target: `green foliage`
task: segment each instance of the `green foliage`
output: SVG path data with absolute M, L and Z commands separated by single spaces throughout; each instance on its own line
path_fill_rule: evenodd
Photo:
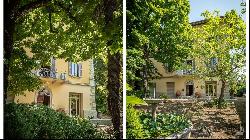
M 31 9 L 21 16 L 15 19 L 15 28 L 13 34 L 13 40 L 14 42 L 13 47 L 20 52 L 21 48 L 28 48 L 34 54 L 29 58 L 23 58 L 25 52 L 22 52 L 22 55 L 12 54 L 14 55 L 11 61 L 10 76 L 10 83 L 14 83 L 9 87 L 9 92 L 19 94 L 26 90 L 36 90 L 41 83 L 38 78 L 30 73 L 31 70 L 43 65 L 49 65 L 50 57 L 53 56 L 57 58 L 62 58 L 67 60 L 65 61 L 73 61 L 75 62 L 89 59 L 98 56 L 103 56 L 108 49 L 111 53 L 118 52 L 122 52 L 122 1 L 117 1 L 116 9 L 113 15 L 113 20 L 106 27 L 104 19 L 106 10 L 103 7 L 104 0 L 81 1 L 77 0 L 57 1 L 52 0 L 46 5 L 37 8 Z M 34 1 L 29 0 L 27 1 L 21 1 L 18 7 L 24 6 Z M 112 40 L 113 42 L 111 46 L 106 46 L 107 40 Z M 42 63 L 35 67 L 34 64 L 38 59 Z M 19 60 L 23 63 L 18 63 Z M 10 63 L 6 61 L 3 63 Z
M 126 110 L 126 138 L 129 139 L 142 139 L 144 134 L 142 127 L 143 129 L 143 127 L 140 121 L 139 112 L 133 108 L 134 107 L 130 104 L 125 107 L 127 107 Z
M 145 138 L 150 138 L 165 137 L 169 136 L 169 135 L 183 131 L 185 128 L 189 128 L 190 126 L 190 124 L 187 118 L 184 117 L 184 115 L 166 114 L 157 114 L 156 122 L 152 117 L 152 114 L 146 113 L 147 114 L 143 114 L 140 116 L 141 122 L 143 125 L 143 129 L 145 133 Z
M 35 75 L 32 72 L 32 70 L 39 67 L 35 60 L 34 59 L 27 56 L 24 49 L 22 48 L 14 48 L 11 60 L 10 61 L 10 72 L 9 81 L 12 81 L 10 82 L 9 83 L 8 90 L 9 94 L 13 94 L 17 95 L 19 94 L 23 94 L 23 91 L 27 91 L 25 90 L 31 91 L 35 90 L 39 88 L 41 83 L 40 79 Z
M 147 75 L 149 79 L 153 79 L 157 78 L 161 76 L 153 64 L 152 59 L 145 59 L 145 57 L 152 58 L 160 62 L 169 64 L 169 67 L 178 67 L 179 64 L 187 55 L 191 46 L 189 43 L 189 38 L 191 26 L 189 25 L 188 16 L 190 10 L 189 1 L 187 0 L 176 0 L 168 1 L 148 0 L 144 1 L 136 0 L 128 0 L 127 3 L 127 69 L 126 73 L 127 77 L 127 84 L 131 85 L 133 91 L 142 90 L 142 82 L 144 78 L 142 73 L 143 71 L 143 67 L 146 66 Z M 129 92 L 128 91 L 129 95 L 133 95 L 138 92 Z
M 236 94 L 238 96 L 242 96 L 242 95 L 244 91 L 245 88 L 246 90 L 246 75 L 238 78 L 240 78 L 241 79 L 236 79 L 233 81 L 231 81 L 229 87 L 230 85 L 230 91 L 231 95 L 235 95 Z
M 96 106 L 97 112 L 101 112 L 102 114 L 106 114 L 108 113 L 107 98 L 107 94 L 108 94 L 106 89 L 102 89 L 98 87 L 98 89 L 97 87 L 95 92 L 96 100 Z
M 223 18 L 220 17 L 218 12 L 211 13 L 207 11 L 202 14 L 208 22 L 200 27 L 194 28 L 194 44 L 192 53 L 194 57 L 200 65 L 196 65 L 196 74 L 203 78 L 210 77 L 217 77 L 221 80 L 225 80 L 229 83 L 241 78 L 238 77 L 244 77 L 244 73 L 246 58 L 246 24 L 236 12 L 236 11 L 232 10 L 232 11 L 227 12 Z M 211 64 L 211 58 L 217 58 L 218 60 L 217 64 L 213 66 Z
M 134 96 L 126 96 L 126 104 L 129 104 L 133 106 L 136 105 L 147 105 L 147 103 L 143 100 Z
M 170 99 L 169 98 L 168 96 L 164 94 L 165 95 L 160 95 L 160 98 L 166 99 Z
M 57 112 L 51 108 L 42 105 L 38 105 L 18 104 L 13 103 L 5 105 L 4 123 L 5 129 L 5 138 L 10 139 L 20 138 L 21 139 L 90 139 L 103 138 L 103 134 L 97 131 L 97 130 L 89 121 L 82 118 L 75 118 L 67 116 L 66 114 Z
M 236 96 L 238 97 L 242 97 L 244 93 L 245 95 L 246 93 L 246 86 L 244 87 L 242 87 L 237 90 Z
M 205 103 L 204 106 L 210 108 L 214 107 L 218 107 L 219 105 L 219 99 L 217 98 L 213 98 L 212 100 Z M 222 99 L 221 104 L 221 108 L 226 108 L 228 106 L 228 102 L 224 99 Z
M 6 48 L 13 48 L 13 54 L 11 54 L 11 60 L 5 60 L 4 63 L 10 63 L 10 71 L 8 92 L 12 94 L 22 94 L 25 90 L 32 91 L 40 86 L 41 82 L 38 77 L 32 74 L 30 70 L 35 70 L 42 66 L 49 66 L 50 58 L 52 56 L 59 58 L 65 58 L 67 62 L 68 60 L 75 61 L 85 60 L 102 51 L 105 46 L 105 42 L 101 34 L 100 23 L 97 26 L 97 21 L 93 17 L 97 5 L 102 2 L 99 0 L 95 0 L 86 2 L 82 2 L 73 0 L 63 1 L 56 1 L 52 0 L 43 6 L 32 9 L 37 5 L 27 6 L 32 7 L 23 14 L 15 19 L 15 29 L 13 29 L 13 40 L 13 44 L 12 44 Z M 17 8 L 31 4 L 33 1 L 30 0 L 26 1 L 20 1 L 17 6 Z M 27 49 L 29 49 L 33 55 L 29 57 L 25 54 Z M 39 64 L 35 63 L 38 59 L 41 63 Z M 103 20 L 100 17 L 98 21 Z
M 96 96 L 95 95 L 96 101 L 96 105 L 97 111 L 103 113 L 103 114 L 107 114 L 108 113 L 108 109 L 107 100 L 108 92 L 106 88 L 108 76 L 107 78 L 107 64 L 104 62 L 106 61 L 105 57 L 101 58 L 100 57 L 96 57 L 94 60 L 94 68 L 95 74 L 96 90 L 95 92 Z
M 195 70 L 195 75 L 206 80 L 214 80 L 214 78 L 219 79 L 224 86 L 227 82 L 231 86 L 231 90 L 236 90 L 235 85 L 239 79 L 244 79 L 245 75 L 246 63 L 246 25 L 244 21 L 241 17 L 235 10 L 231 10 L 226 13 L 224 17 L 220 17 L 218 11 L 214 11 L 213 13 L 206 11 L 202 14 L 206 20 L 206 24 L 194 28 L 193 35 L 193 41 L 194 45 L 192 51 L 192 57 L 196 59 L 197 64 Z M 221 99 L 224 97 L 224 87 L 220 95 Z

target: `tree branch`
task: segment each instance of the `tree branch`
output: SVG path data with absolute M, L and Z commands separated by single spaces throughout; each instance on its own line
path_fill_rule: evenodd
M 15 19 L 19 20 L 18 19 L 26 14 L 32 10 L 33 10 L 37 8 L 45 6 L 50 2 L 52 1 L 50 0 L 37 0 L 33 2 L 31 2 L 19 8 L 14 15 Z
M 64 4 L 60 2 L 62 1 L 55 1 L 55 5 L 59 6 L 62 10 L 63 9 L 70 19 L 74 20 L 77 24 L 78 22 L 78 21 L 76 17 L 75 18 L 71 12 L 71 11 L 70 7 L 67 7 L 63 5 Z

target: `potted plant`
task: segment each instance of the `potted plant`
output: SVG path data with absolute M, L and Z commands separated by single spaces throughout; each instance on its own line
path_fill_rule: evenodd
M 196 98 L 200 98 L 201 97 L 201 93 L 199 92 L 195 92 L 195 96 Z
M 176 93 L 176 97 L 182 96 L 181 95 L 181 91 L 179 90 L 178 89 Z
M 169 97 L 166 95 L 161 95 L 160 98 L 164 99 L 163 103 L 164 103 L 168 102 L 166 101 Z

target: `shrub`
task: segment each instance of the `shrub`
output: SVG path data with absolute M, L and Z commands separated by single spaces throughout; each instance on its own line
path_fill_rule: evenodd
M 97 112 L 99 112 L 103 114 L 106 114 L 107 116 L 108 112 L 107 97 L 107 93 L 108 94 L 106 89 L 102 89 L 100 86 L 96 88 L 96 104 Z
M 132 106 L 137 105 L 147 105 L 147 103 L 143 100 L 135 96 L 126 96 L 126 104 L 131 104 Z
M 160 95 L 160 98 L 164 99 L 168 99 L 170 98 L 166 95 Z
M 134 107 L 130 104 L 127 105 L 126 114 L 126 138 L 129 139 L 138 139 L 143 138 L 143 133 L 142 124 L 140 122 L 139 112 L 133 108 Z
M 20 138 L 21 139 L 88 139 L 103 138 L 103 134 L 97 131 L 97 130 L 89 121 L 82 118 L 74 117 L 67 116 L 65 113 L 57 112 L 51 108 L 43 105 L 39 105 L 19 104 L 11 103 L 6 105 L 5 106 L 4 122 L 5 130 L 5 138 L 10 139 Z
M 242 97 L 246 92 L 246 87 L 243 87 L 238 90 L 237 91 L 236 96 L 238 97 Z
M 186 119 L 183 115 L 167 114 L 158 114 L 155 122 L 151 114 L 147 113 L 140 115 L 141 122 L 143 125 L 143 129 L 145 133 L 145 138 L 151 138 L 166 137 L 172 134 L 177 133 L 182 131 L 186 128 L 190 127 L 190 122 L 189 124 L 187 117 Z
M 212 100 L 207 102 L 207 103 L 204 104 L 204 106 L 210 108 L 214 107 L 218 107 L 219 103 L 219 99 L 217 98 L 213 98 Z M 228 104 L 228 102 L 227 101 L 223 99 L 221 103 L 221 107 L 224 108 L 226 108 Z

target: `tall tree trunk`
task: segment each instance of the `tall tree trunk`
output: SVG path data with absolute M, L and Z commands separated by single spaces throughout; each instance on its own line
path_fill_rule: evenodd
M 148 72 L 147 74 L 148 69 L 147 65 L 148 61 L 148 56 L 149 58 L 148 53 L 148 46 L 146 43 L 143 47 L 143 53 L 144 53 L 143 57 L 145 61 L 145 64 L 143 66 L 143 91 L 145 95 L 145 98 L 147 98 L 148 94 L 147 96 L 148 81 Z
M 141 81 L 134 81 L 134 83 L 132 85 L 134 86 L 134 90 L 141 90 Z M 141 77 L 141 72 L 140 74 L 141 71 L 140 70 L 136 70 L 135 73 L 136 78 L 137 77 Z
M 4 104 L 6 104 L 7 98 L 7 92 L 9 84 L 8 77 L 9 77 L 10 65 L 10 60 L 12 55 L 13 47 L 13 36 L 15 29 L 15 21 L 13 13 L 16 6 L 17 6 L 18 2 L 16 2 L 12 0 L 13 1 L 4 1 Z
M 120 95 L 119 97 L 120 91 L 120 81 L 121 65 L 120 63 L 121 55 L 120 53 L 112 54 L 111 55 L 109 51 L 108 53 L 108 78 L 107 89 L 109 93 L 108 96 L 108 108 L 110 113 L 112 117 L 112 121 L 116 139 L 122 139 L 122 134 L 120 130 L 121 123 L 120 112 Z
M 120 62 L 121 58 L 121 54 L 119 52 L 112 54 L 110 52 L 113 41 L 112 39 L 108 40 L 107 39 L 108 55 L 108 80 L 107 84 L 108 96 L 108 108 L 110 113 L 112 117 L 112 121 L 116 139 L 122 139 L 122 134 L 120 130 L 121 125 L 120 110 L 120 95 L 119 97 L 120 91 L 120 80 L 121 66 Z M 113 29 L 112 27 L 114 23 L 113 22 L 113 14 L 114 12 L 117 8 L 117 1 L 115 0 L 105 0 L 103 1 L 104 7 L 105 23 L 104 32 L 105 30 L 107 36 L 112 36 Z
M 218 103 L 218 108 L 221 109 L 222 107 L 222 103 L 224 96 L 225 84 L 225 80 L 221 80 L 222 82 L 221 92 Z

